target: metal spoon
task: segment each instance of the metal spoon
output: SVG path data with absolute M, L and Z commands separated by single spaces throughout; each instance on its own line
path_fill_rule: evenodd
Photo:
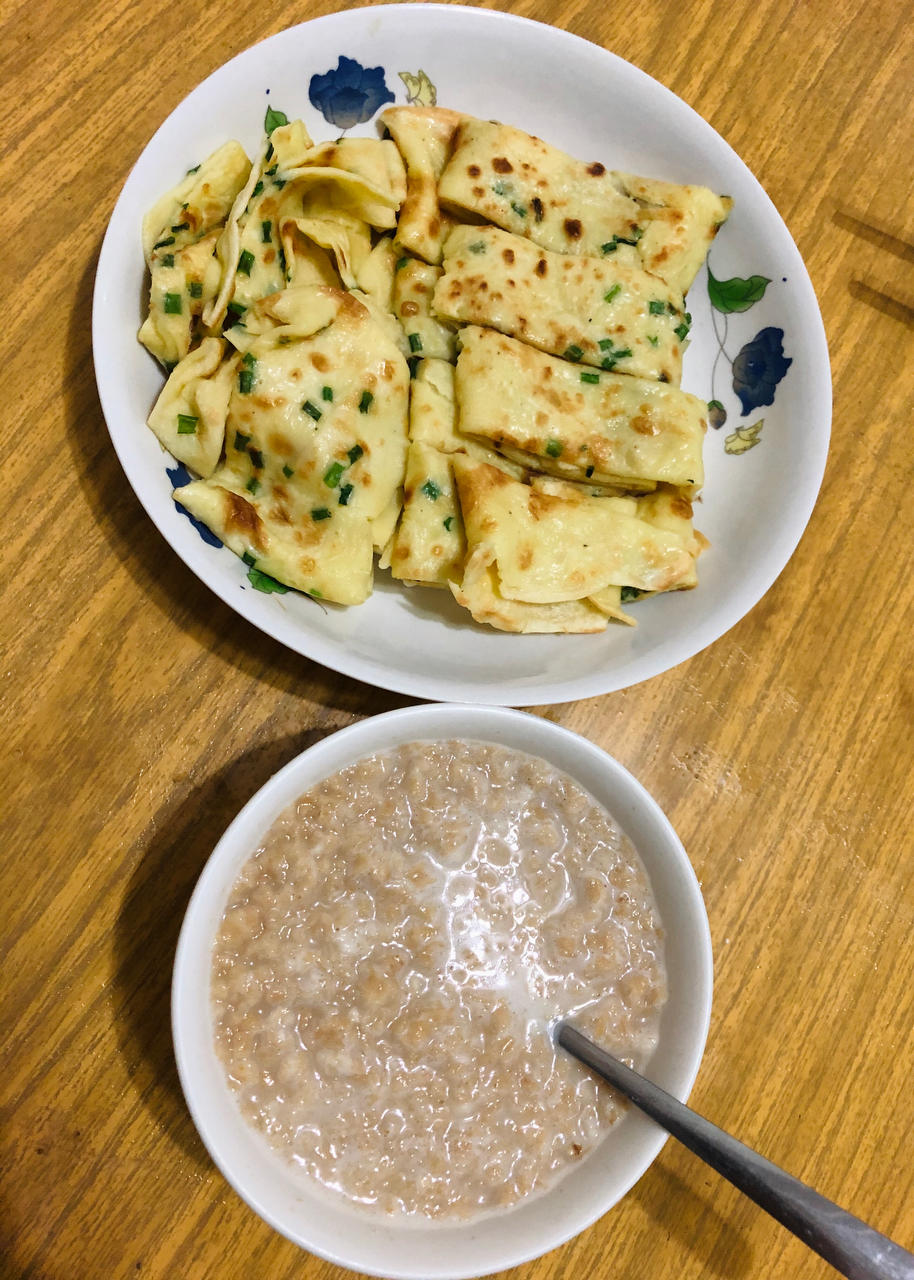
M 601 1048 L 564 1021 L 556 1029 L 556 1042 L 631 1100 L 641 1110 L 741 1190 L 850 1280 L 914 1280 L 914 1255 L 733 1138 Z

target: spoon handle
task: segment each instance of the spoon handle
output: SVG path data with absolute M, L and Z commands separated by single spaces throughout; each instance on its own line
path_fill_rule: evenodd
M 557 1043 L 626 1096 L 644 1112 L 736 1186 L 850 1280 L 914 1280 L 914 1256 L 877 1231 L 729 1135 L 605 1051 L 571 1026 L 562 1022 L 557 1031 Z

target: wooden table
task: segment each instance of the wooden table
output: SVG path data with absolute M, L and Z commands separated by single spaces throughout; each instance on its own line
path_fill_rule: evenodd
M 100 241 L 119 186 L 154 128 L 204 75 L 253 42 L 332 5 L 231 6 L 62 0 L 56 7 L 7 0 L 2 19 L 5 351 L 3 358 L 5 517 L 2 636 L 2 1064 L 3 1276 L 34 1280 L 343 1277 L 274 1234 L 234 1194 L 209 1162 L 182 1101 L 169 1038 L 169 978 L 177 931 L 191 888 L 218 834 L 258 785 L 319 735 L 408 701 L 352 682 L 287 652 L 229 611 L 171 554 L 133 496 L 110 445 L 95 390 L 89 332 L 91 290 Z M 715 1000 L 708 1047 L 692 1101 L 704 1113 L 907 1246 L 914 1248 L 914 842 L 914 676 L 911 476 L 914 345 L 914 216 L 909 168 L 914 145 L 914 22 L 906 0 L 782 2 L 767 0 L 642 5 L 631 24 L 596 0 L 521 0 L 505 6 L 600 42 L 669 85 L 717 128 L 762 180 L 795 236 L 818 291 L 830 342 L 835 384 L 834 442 L 819 504 L 794 559 L 759 606 L 707 652 L 632 690 L 539 712 L 608 748 L 651 789 L 678 829 L 704 887 L 716 955 Z M 827 1266 L 672 1141 L 627 1199 L 575 1242 L 510 1275 L 527 1280 L 611 1276 L 616 1280 L 828 1276 Z

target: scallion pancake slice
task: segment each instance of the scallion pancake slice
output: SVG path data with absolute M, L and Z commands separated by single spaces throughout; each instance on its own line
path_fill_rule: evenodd
M 676 184 L 617 172 L 614 176 L 621 188 L 640 205 L 639 222 L 642 232 L 637 244 L 638 255 L 645 270 L 657 275 L 684 294 L 688 291 L 709 250 L 711 243 L 732 209 L 732 198 L 717 195 L 707 187 Z
M 526 473 L 526 467 L 499 455 L 492 449 L 458 431 L 454 366 L 444 360 L 430 358 L 419 361 L 410 386 L 410 440 L 428 445 L 445 453 L 463 452 L 481 461 L 486 461 L 518 479 L 522 479 Z
M 426 444 L 412 443 L 409 448 L 404 485 L 404 507 L 389 555 L 391 573 L 396 578 L 412 583 L 446 587 L 449 581 L 461 576 L 466 546 L 450 455 Z
M 465 117 L 458 112 L 436 107 L 389 107 L 381 116 L 381 123 L 388 129 L 406 164 L 407 176 L 406 197 L 399 214 L 397 233 L 399 242 L 411 253 L 432 264 L 440 264 L 443 242 L 455 221 L 440 209 L 437 182 L 447 163 L 456 127 Z
M 456 354 L 456 341 L 453 325 L 443 320 L 434 312 L 433 300 L 436 284 L 442 273 L 440 268 L 415 259 L 399 260 L 394 276 L 392 296 L 394 313 L 399 320 L 408 341 L 411 354 L 453 360 Z
M 678 534 L 657 528 L 620 510 L 612 498 L 546 494 L 508 477 L 497 469 L 453 454 L 453 461 L 469 551 L 484 547 L 491 551 L 501 596 L 536 604 L 579 600 L 620 581 L 645 590 L 664 590 L 689 569 L 692 558 Z
M 215 470 L 222 452 L 228 407 L 241 357 L 233 352 L 231 358 L 223 359 L 227 344 L 220 339 L 208 337 L 178 363 L 166 382 L 147 421 L 149 426 L 172 456 L 205 479 Z
M 495 448 L 551 474 L 569 479 L 638 488 L 662 482 L 698 489 L 703 482 L 702 448 L 706 427 L 707 403 L 666 383 L 587 368 L 551 356 L 491 329 L 469 326 L 460 331 L 461 351 L 456 365 L 455 388 L 460 432 L 491 442 Z
M 455 600 L 470 612 L 475 621 L 505 632 L 524 634 L 550 634 L 595 633 L 605 631 L 607 624 L 607 614 L 587 600 L 540 604 L 528 603 L 505 598 L 500 591 L 498 577 L 494 567 L 494 554 L 490 547 L 479 546 L 467 557 L 461 582 L 451 581 L 449 585 Z
M 681 347 L 675 330 L 684 320 L 682 296 L 653 275 L 609 260 L 555 254 L 497 228 L 468 226 L 455 228 L 445 244 L 444 271 L 435 288 L 432 305 L 437 316 L 453 321 L 487 326 L 517 338 L 541 350 L 594 367 L 680 385 Z

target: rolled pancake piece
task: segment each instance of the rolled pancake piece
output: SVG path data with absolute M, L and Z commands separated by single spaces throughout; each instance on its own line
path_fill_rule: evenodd
M 223 360 L 227 344 L 219 339 L 208 337 L 178 363 L 166 382 L 147 421 L 163 446 L 179 461 L 204 478 L 210 476 L 218 464 L 223 446 L 228 407 L 241 356 L 233 352 L 230 358 Z
M 556 254 L 494 227 L 457 227 L 447 239 L 444 254 L 444 273 L 435 287 L 432 305 L 437 316 L 454 321 L 491 327 L 549 353 L 590 366 L 679 385 L 681 377 L 681 345 L 675 329 L 684 322 L 683 297 L 658 278 L 640 269 L 605 260 Z
M 466 546 L 450 455 L 426 444 L 412 443 L 409 448 L 404 486 L 404 507 L 390 552 L 390 567 L 392 576 L 410 583 L 447 587 L 449 581 L 461 576 Z
M 498 578 L 494 568 L 494 554 L 489 547 L 480 546 L 467 557 L 461 582 L 451 581 L 449 585 L 455 600 L 470 612 L 475 621 L 509 633 L 542 634 L 596 633 L 606 630 L 608 614 L 587 600 L 542 604 L 527 603 L 505 598 L 500 592 Z
M 456 339 L 453 325 L 440 318 L 434 310 L 433 297 L 436 285 L 442 273 L 440 268 L 415 259 L 401 257 L 396 264 L 392 290 L 393 310 L 403 329 L 412 355 L 453 360 L 456 355 Z
M 593 371 L 557 358 L 491 329 L 469 326 L 460 332 L 462 348 L 456 365 L 455 384 L 459 432 L 487 440 L 510 457 L 562 478 L 639 488 L 663 482 L 696 490 L 703 484 L 702 449 L 707 420 L 707 403 L 668 384 L 611 372 Z
M 583 599 L 609 585 L 627 584 L 643 590 L 664 590 L 689 570 L 692 560 L 683 539 L 674 532 L 658 529 L 619 508 L 618 499 L 548 494 L 512 479 L 497 469 L 454 454 L 453 462 L 468 545 L 471 554 L 481 547 L 490 553 L 501 597 L 533 603 L 554 603 Z
M 224 462 L 211 477 L 176 490 L 175 499 L 212 529 L 229 547 L 283 583 L 343 604 L 360 603 L 371 591 L 375 520 L 390 520 L 391 504 L 397 502 L 405 465 L 409 373 L 406 360 L 365 306 L 350 294 L 326 288 L 289 290 L 257 305 L 264 332 L 248 341 L 229 401 Z
M 454 366 L 442 359 L 425 359 L 418 363 L 410 388 L 410 439 L 430 446 L 445 453 L 463 452 L 476 459 L 497 466 L 518 480 L 525 477 L 526 467 L 501 456 L 485 445 L 457 431 Z
M 644 269 L 659 276 L 686 295 L 718 231 L 730 214 L 733 202 L 729 196 L 719 196 L 705 186 L 683 185 L 616 172 L 613 176 L 626 193 L 639 204 L 639 220 L 643 232 L 637 243 L 637 252 Z
M 441 210 L 439 204 L 437 182 L 447 162 L 456 128 L 465 117 L 456 111 L 434 107 L 390 107 L 381 114 L 381 122 L 389 131 L 405 162 L 407 175 L 406 197 L 400 210 L 397 232 L 398 240 L 405 249 L 431 264 L 441 264 L 443 241 L 456 221 Z
M 144 254 L 149 265 L 154 251 L 180 249 L 225 222 L 236 198 L 248 179 L 251 169 L 251 163 L 238 141 L 228 141 L 186 175 L 179 184 L 160 198 L 145 217 L 142 232 Z
M 557 253 L 598 256 L 602 245 L 622 236 L 635 244 L 639 226 L 639 205 L 623 192 L 602 163 L 584 163 L 533 136 L 504 124 L 469 118 L 456 129 L 452 154 L 438 182 L 439 199 L 444 207 L 492 223 Z
M 214 230 L 194 242 L 186 244 L 183 248 L 159 249 L 152 253 L 150 263 L 150 296 L 147 316 L 138 333 L 139 340 L 169 370 L 187 354 L 199 330 L 202 312 L 218 292 L 221 276 L 221 267 L 215 252 L 220 231 Z

